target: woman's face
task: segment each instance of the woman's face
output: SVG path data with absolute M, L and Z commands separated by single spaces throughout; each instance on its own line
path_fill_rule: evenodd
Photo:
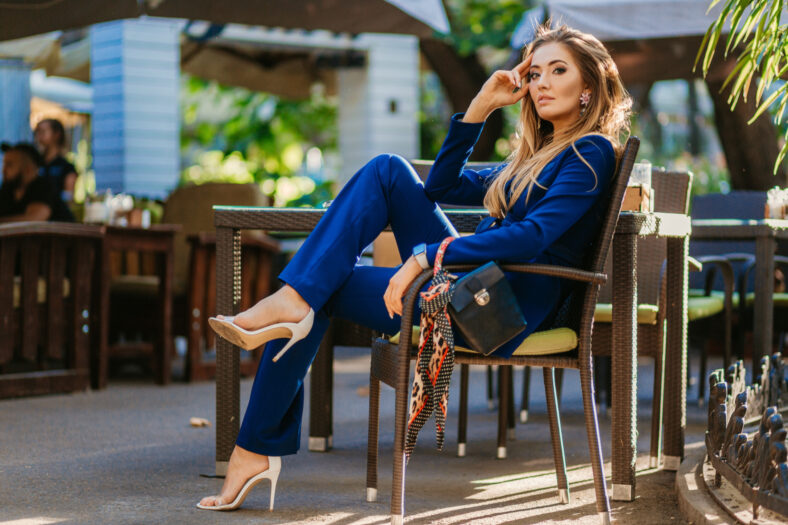
M 55 134 L 52 129 L 51 126 L 46 123 L 40 122 L 36 127 L 34 134 L 35 139 L 38 144 L 40 148 L 45 149 L 54 145 L 55 141 Z
M 539 47 L 534 51 L 528 77 L 529 81 L 528 86 L 530 96 L 540 117 L 552 123 L 555 133 L 578 119 L 580 115 L 580 95 L 586 87 L 574 58 L 567 47 L 560 43 L 549 43 Z

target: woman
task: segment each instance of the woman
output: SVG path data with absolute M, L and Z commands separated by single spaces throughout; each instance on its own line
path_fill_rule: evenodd
M 606 194 L 622 148 L 618 136 L 627 130 L 630 102 L 610 55 L 595 37 L 564 27 L 553 30 L 542 28 L 524 53 L 525 59 L 511 71 L 496 71 L 483 86 L 465 113 L 453 116 L 448 134 L 424 186 L 405 160 L 389 154 L 376 157 L 351 178 L 297 254 L 279 276 L 286 286 L 235 317 L 213 321 L 218 334 L 249 349 L 268 339 L 220 495 L 203 498 L 198 507 L 215 510 L 236 509 L 254 484 L 265 477 L 272 480 L 271 507 L 282 455 L 295 453 L 299 447 L 304 377 L 332 315 L 347 318 L 388 334 L 399 331 L 403 295 L 414 278 L 433 263 L 439 243 L 447 236 L 459 236 L 435 202 L 485 206 L 492 216 L 475 234 L 454 240 L 445 251 L 444 264 L 479 263 L 495 260 L 578 266 L 600 227 Z M 477 172 L 464 167 L 486 119 L 495 109 L 521 102 L 519 141 L 506 166 Z M 526 336 L 551 320 L 569 285 L 556 278 L 521 273 L 509 276 L 529 328 L 495 352 L 509 357 Z M 405 264 L 397 268 L 355 266 L 360 252 L 390 223 Z M 457 333 L 454 342 L 464 344 Z
M 74 165 L 67 161 L 64 155 L 65 145 L 65 131 L 61 121 L 54 119 L 44 119 L 37 124 L 34 134 L 35 139 L 44 160 L 44 164 L 41 170 L 41 174 L 48 179 L 57 197 L 61 198 L 65 202 L 70 202 L 73 198 L 73 193 L 77 175 Z

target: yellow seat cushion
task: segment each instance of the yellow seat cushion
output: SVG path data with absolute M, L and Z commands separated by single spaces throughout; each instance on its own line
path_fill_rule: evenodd
M 773 295 L 774 307 L 788 307 L 788 293 L 784 293 L 774 293 Z M 748 305 L 751 301 L 750 296 L 751 294 L 748 294 Z M 754 294 L 752 294 L 752 300 L 754 300 Z
M 688 321 L 710 317 L 724 310 L 724 298 L 717 295 L 709 295 L 711 296 L 689 297 L 688 300 Z
M 689 298 L 696 297 L 705 297 L 704 290 L 700 289 L 690 289 L 688 293 Z M 724 291 L 718 290 L 713 290 L 709 293 L 711 297 L 717 297 L 721 299 L 724 304 Z M 732 297 L 732 305 L 735 309 L 739 304 L 739 296 L 738 292 L 733 292 Z M 751 300 L 750 295 L 753 295 L 748 293 L 748 304 Z M 776 297 L 779 294 L 775 294 Z
M 775 307 L 788 307 L 788 293 L 782 292 L 777 292 L 773 294 L 773 303 Z M 689 289 L 689 298 L 701 296 L 705 296 L 703 290 L 697 289 Z M 739 305 L 739 295 L 737 291 L 732 294 L 732 306 L 736 309 Z M 720 298 L 720 300 L 724 301 L 724 292 L 720 290 L 712 290 L 710 296 Z M 748 292 L 746 296 L 746 302 L 749 307 L 753 304 L 755 295 L 754 292 Z
M 778 292 L 773 294 L 773 307 L 788 307 L 788 293 Z M 747 306 L 752 306 L 754 302 L 755 296 L 754 292 L 748 292 L 746 296 L 746 300 Z M 738 304 L 738 301 L 735 301 L 734 305 Z M 737 294 L 734 294 L 735 299 Z
M 518 347 L 513 354 L 515 356 L 547 355 L 569 351 L 577 348 L 577 336 L 574 330 L 567 328 L 559 328 L 535 332 L 528 336 Z M 413 345 L 417 345 L 419 338 L 420 330 L 420 326 L 414 326 L 411 340 Z M 460 346 L 456 346 L 454 351 L 469 353 L 477 353 L 477 352 Z M 389 338 L 389 343 L 399 344 L 400 332 Z
M 111 279 L 110 288 L 111 292 L 133 295 L 141 295 L 154 296 L 158 293 L 159 285 L 159 277 L 154 275 L 119 275 Z
M 47 283 L 45 278 L 39 276 L 37 284 L 36 297 L 37 303 L 42 304 L 46 303 L 47 293 Z M 13 283 L 13 308 L 19 308 L 21 305 L 21 276 L 15 276 Z M 68 297 L 70 293 L 70 280 L 67 278 L 63 278 L 63 297 Z
M 658 308 L 656 305 L 644 304 L 638 305 L 637 318 L 638 324 L 646 324 L 655 325 L 657 321 Z M 594 321 L 598 323 L 612 323 L 612 304 L 608 303 L 598 303 L 596 306 L 594 316 Z

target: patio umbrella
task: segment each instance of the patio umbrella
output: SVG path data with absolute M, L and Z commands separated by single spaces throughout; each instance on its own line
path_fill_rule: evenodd
M 366 64 L 366 55 L 351 36 L 320 31 L 281 30 L 232 24 L 190 23 L 182 29 L 181 44 L 181 70 L 192 75 L 230 85 L 273 94 L 290 99 L 309 99 L 313 84 L 319 82 L 328 96 L 337 93 L 337 68 L 362 67 Z M 21 58 L 35 69 L 44 69 L 47 75 L 90 82 L 90 39 L 86 36 L 75 39 L 75 32 L 56 32 L 0 42 L 0 58 Z
M 696 54 L 703 36 L 710 25 L 716 18 L 722 6 L 718 4 L 708 12 L 709 0 L 599 0 L 592 2 L 585 0 L 545 0 L 541 6 L 525 12 L 523 18 L 512 36 L 511 47 L 518 51 L 533 38 L 535 25 L 550 18 L 554 25 L 563 24 L 594 35 L 606 44 L 618 67 L 625 83 L 648 83 L 660 80 L 695 77 L 700 75 L 692 71 Z
M 111 20 L 137 17 L 142 15 L 210 21 L 217 23 L 234 23 L 272 27 L 297 28 L 312 30 L 323 29 L 335 32 L 372 32 L 413 34 L 424 37 L 432 35 L 434 31 L 449 32 L 448 22 L 441 0 L 175 0 L 1 0 L 0 5 L 0 41 L 7 40 L 58 30 L 80 27 Z
M 224 84 L 243 87 L 251 90 L 271 93 L 290 99 L 302 99 L 309 98 L 312 85 L 317 82 L 322 83 L 325 94 L 334 95 L 337 91 L 337 68 L 362 67 L 366 64 L 366 53 L 351 36 L 320 31 L 296 31 L 244 26 L 237 24 L 217 25 L 213 24 L 206 28 L 203 23 L 189 23 L 182 32 L 181 58 L 181 70 L 187 73 Z

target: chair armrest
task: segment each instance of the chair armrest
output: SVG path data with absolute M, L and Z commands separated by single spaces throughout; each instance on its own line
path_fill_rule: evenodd
M 601 285 L 607 283 L 607 274 L 592 272 L 565 266 L 540 264 L 501 264 L 501 270 L 518 273 L 527 273 L 544 275 Z M 479 267 L 479 265 L 452 265 L 445 267 L 447 271 L 471 271 Z
M 748 253 L 727 253 L 722 255 L 714 256 L 709 257 L 723 257 L 731 262 L 755 262 L 755 255 Z
M 256 247 L 274 254 L 279 253 L 280 249 L 280 243 L 275 239 L 267 235 L 262 234 L 260 235 L 256 235 L 242 236 L 242 246 L 252 247 Z
M 520 273 L 528 273 L 546 275 L 601 285 L 607 282 L 607 274 L 592 272 L 564 266 L 539 264 L 504 264 L 500 267 L 505 271 Z M 432 277 L 432 268 L 425 270 L 417 276 L 408 288 L 403 299 L 403 313 L 401 318 L 400 351 L 409 358 L 413 319 L 415 302 L 420 290 Z M 449 272 L 472 271 L 481 265 L 450 265 L 443 267 Z
M 432 277 L 433 272 L 430 267 L 417 276 L 408 288 L 403 299 L 403 312 L 401 317 L 400 340 L 399 344 L 401 353 L 404 359 L 409 359 L 412 334 L 413 316 L 415 308 L 415 302 L 421 289 Z
M 264 234 L 243 231 L 241 237 L 242 246 L 253 247 L 260 248 L 274 254 L 279 253 L 280 249 L 280 242 L 274 238 Z M 216 236 L 215 232 L 199 232 L 187 236 L 187 240 L 194 245 L 215 246 L 216 242 Z
M 702 256 L 697 258 L 702 264 L 711 266 L 713 271 L 718 269 L 722 274 L 725 291 L 725 298 L 726 304 L 730 301 L 732 305 L 732 296 L 735 285 L 735 277 L 733 267 L 730 260 L 727 256 L 717 256 L 712 255 L 708 256 Z M 711 291 L 711 287 L 712 283 L 711 279 L 707 279 L 706 286 L 704 290 L 705 295 L 709 295 Z
M 750 256 L 750 258 L 744 259 L 746 263 L 739 277 L 738 288 L 740 296 L 740 303 L 742 311 L 745 307 L 746 300 L 745 302 L 746 293 L 749 277 L 756 264 L 756 260 L 754 256 Z M 777 255 L 773 256 L 775 267 L 781 267 L 788 268 L 788 257 Z
M 694 258 L 690 256 L 687 257 L 689 271 L 696 271 L 698 272 L 703 270 L 703 266 L 701 260 L 700 262 L 699 258 Z

